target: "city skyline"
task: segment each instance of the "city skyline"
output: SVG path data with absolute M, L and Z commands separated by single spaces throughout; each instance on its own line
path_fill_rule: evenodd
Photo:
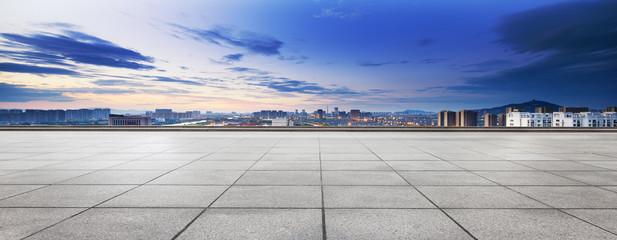
M 402 111 L 409 109 L 437 112 L 446 109 L 477 109 L 525 101 L 535 98 L 570 106 L 586 106 L 597 109 L 616 105 L 617 71 L 615 33 L 617 1 L 527 1 L 505 2 L 470 1 L 319 1 L 175 1 L 171 2 L 79 1 L 2 1 L 0 5 L 5 10 L 0 20 L 0 108 L 37 109 L 69 109 L 107 107 L 118 110 L 168 108 L 180 111 L 199 110 L 251 112 L 261 109 L 318 109 L 326 106 L 371 111 Z

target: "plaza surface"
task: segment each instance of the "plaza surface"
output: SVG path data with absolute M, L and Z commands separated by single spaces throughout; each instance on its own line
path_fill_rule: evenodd
M 617 133 L 612 132 L 403 132 L 214 132 L 14 131 L 0 131 L 0 239 L 343 239 L 617 239 Z

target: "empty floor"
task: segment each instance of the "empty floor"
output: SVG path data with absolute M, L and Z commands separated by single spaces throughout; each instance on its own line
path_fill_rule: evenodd
M 70 131 L 0 132 L 0 239 L 247 239 L 555 239 L 617 239 L 617 133 L 531 133 L 490 132 L 480 133 L 442 132 L 393 133 L 383 132 L 76 132 Z

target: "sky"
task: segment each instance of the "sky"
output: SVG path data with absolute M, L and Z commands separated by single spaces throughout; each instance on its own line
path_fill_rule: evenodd
M 263 109 L 302 110 L 313 111 L 319 108 L 359 109 L 372 112 L 400 111 L 409 109 L 433 111 L 486 108 L 536 99 L 567 106 L 586 106 L 598 109 L 617 104 L 617 1 L 518 0 L 514 1 L 466 0 L 260 0 L 88 1 L 0 0 L 0 108 L 21 108 L 62 109 L 104 107 L 126 110 L 152 110 L 156 108 L 171 108 L 178 111 L 251 112 Z

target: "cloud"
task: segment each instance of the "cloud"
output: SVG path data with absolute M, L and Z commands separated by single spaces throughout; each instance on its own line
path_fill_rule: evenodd
M 422 63 L 429 64 L 433 64 L 445 61 L 448 59 L 436 58 L 432 58 L 430 59 L 425 59 L 421 60 Z
M 2 53 L 13 59 L 20 59 L 32 63 L 48 63 L 52 64 L 67 65 L 66 61 L 71 61 L 77 63 L 87 64 L 110 67 L 134 69 L 138 70 L 147 69 L 154 69 L 154 66 L 142 64 L 141 62 L 153 62 L 152 58 L 143 55 L 135 51 L 120 47 L 113 43 L 84 33 L 70 30 L 66 30 L 61 34 L 57 34 L 43 33 L 31 35 L 25 35 L 5 33 L 0 34 L 2 38 L 7 39 L 3 43 L 7 46 L 17 49 L 16 51 L 6 51 Z
M 20 64 L 12 63 L 0 63 L 0 72 L 13 72 L 20 73 L 43 74 L 66 75 L 80 75 L 77 72 L 65 69 L 60 68 L 46 67 L 41 67 L 37 66 Z
M 244 55 L 242 54 L 229 54 L 222 57 L 222 60 L 229 62 L 234 62 L 241 61 Z
M 318 14 L 313 15 L 314 18 L 329 18 L 348 19 L 358 17 L 363 15 L 360 11 L 354 10 L 355 11 L 350 11 L 339 8 L 323 8 L 325 9 L 321 9 L 320 13 Z
M 269 74 L 269 72 L 265 71 L 258 70 L 258 69 L 243 67 L 232 67 L 226 69 L 236 72 L 243 72 L 254 73 L 258 74 L 263 75 Z
M 312 94 L 321 95 L 357 95 L 362 93 L 353 91 L 345 87 L 332 88 L 328 88 L 321 86 L 320 87 L 317 83 L 313 83 L 305 81 L 292 80 L 287 78 L 281 78 L 263 77 L 257 79 L 261 82 L 253 83 L 249 83 L 249 85 L 262 86 L 275 90 L 279 92 L 292 93 Z
M 200 82 L 188 80 L 183 80 L 174 78 L 166 77 L 155 77 L 154 81 L 164 82 L 177 83 L 188 85 L 198 86 L 202 86 L 206 84 Z
M 418 46 L 423 47 L 433 44 L 436 40 L 431 38 L 424 38 L 420 40 L 417 43 Z
M 264 55 L 268 56 L 273 55 L 280 55 L 279 49 L 283 46 L 284 43 L 268 35 L 247 31 L 235 31 L 229 28 L 217 27 L 210 29 L 200 29 L 190 28 L 178 25 L 173 25 L 184 31 L 184 34 L 188 35 L 195 40 L 206 41 L 212 44 L 223 46 L 230 46 L 242 48 L 252 53 Z
M 409 62 L 407 61 L 395 61 L 379 62 L 375 62 L 364 60 L 358 60 L 357 59 L 356 64 L 363 67 L 378 67 L 386 65 L 397 64 L 406 64 Z
M 296 64 L 301 64 L 305 62 L 305 61 L 309 59 L 307 56 L 301 55 L 303 56 L 279 56 L 279 60 L 288 61 L 295 61 Z
M 152 85 L 148 85 L 138 82 L 123 80 L 95 80 L 97 81 L 93 81 L 92 83 L 99 86 L 122 86 L 139 87 L 143 87 L 150 86 Z
M 539 96 L 551 97 L 564 102 L 577 102 L 573 104 L 612 105 L 617 101 L 617 66 L 617 19 L 614 14 L 617 10 L 617 1 L 580 1 L 555 4 L 511 14 L 503 17 L 495 29 L 500 38 L 496 42 L 502 44 L 517 54 L 543 54 L 543 57 L 525 65 L 508 68 L 488 75 L 467 79 L 466 85 L 448 87 L 448 90 L 466 92 L 492 92 L 496 94 L 510 93 L 523 97 L 533 98 Z
M 465 68 L 468 70 L 463 70 L 463 72 L 470 72 L 474 73 L 479 72 L 489 72 L 505 68 L 513 64 L 513 62 L 509 60 L 497 59 L 493 59 L 491 60 L 487 60 L 482 62 L 471 64 L 461 65 L 461 67 Z
M 27 88 L 22 85 L 16 85 L 5 83 L 0 82 L 0 102 L 22 102 L 37 101 L 44 100 L 42 101 L 61 102 L 68 102 L 73 100 L 72 98 L 62 95 L 62 92 L 50 90 Z

